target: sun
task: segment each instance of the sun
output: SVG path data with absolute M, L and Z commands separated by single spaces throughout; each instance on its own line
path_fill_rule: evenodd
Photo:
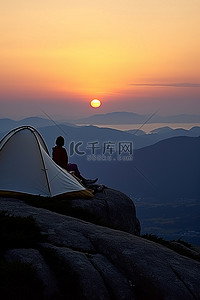
M 91 107 L 95 108 L 99 108 L 100 107 L 102 103 L 101 102 L 99 99 L 93 99 L 93 101 L 92 99 L 90 103 Z

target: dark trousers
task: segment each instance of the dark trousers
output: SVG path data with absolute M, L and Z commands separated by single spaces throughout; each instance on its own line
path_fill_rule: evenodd
M 67 166 L 67 171 L 73 171 L 75 176 L 81 179 L 82 181 L 83 177 L 81 175 L 77 165 L 72 163 L 68 163 Z

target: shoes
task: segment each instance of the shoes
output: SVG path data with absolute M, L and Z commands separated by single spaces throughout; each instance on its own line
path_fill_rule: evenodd
M 83 179 L 82 182 L 84 185 L 88 185 L 93 184 L 99 179 L 97 178 L 95 179 Z

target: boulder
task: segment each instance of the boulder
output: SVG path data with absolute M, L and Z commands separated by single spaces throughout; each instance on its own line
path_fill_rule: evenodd
M 48 235 L 48 241 L 38 245 L 35 250 L 26 249 L 22 249 L 23 257 L 29 257 L 32 250 L 38 258 L 42 256 L 50 271 L 45 271 L 47 275 L 52 274 L 51 279 L 55 277 L 55 286 L 58 286 L 59 292 L 64 299 L 83 299 L 87 300 L 96 299 L 106 299 L 110 300 L 127 299 L 167 299 L 180 300 L 200 299 L 200 263 L 194 260 L 179 254 L 165 247 L 124 231 L 112 229 L 104 226 L 97 225 L 75 218 L 56 213 L 45 209 L 33 207 L 17 199 L 10 199 L 0 198 L 0 208 L 12 215 L 24 217 L 29 216 L 33 216 L 40 227 L 43 233 Z M 7 259 L 15 259 L 21 255 L 19 249 L 6 252 Z M 51 295 L 46 293 L 44 299 L 53 299 Z M 122 206 L 120 212 L 125 220 L 125 214 Z M 82 205 L 79 199 L 75 205 Z M 114 206 L 113 202 L 109 205 Z
M 55 277 L 46 263 L 44 259 L 40 253 L 37 249 L 26 249 L 20 248 L 22 249 L 12 249 L 7 251 L 5 255 L 6 260 L 10 262 L 18 261 L 21 262 L 32 265 L 36 270 L 38 275 L 38 278 L 43 282 L 44 286 L 44 294 L 45 298 L 50 299 L 54 297 L 55 295 L 59 295 L 60 294 L 59 290 L 57 286 L 57 282 Z
M 131 233 L 136 235 L 140 235 L 140 224 L 136 216 L 136 211 L 135 206 L 132 200 L 128 196 L 121 192 L 109 188 L 105 188 L 100 192 L 96 193 L 93 198 L 87 199 L 72 199 L 72 208 L 80 208 L 85 210 L 96 216 L 103 225 Z

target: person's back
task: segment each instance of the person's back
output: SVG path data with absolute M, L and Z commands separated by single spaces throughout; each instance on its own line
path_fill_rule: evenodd
M 72 163 L 68 163 L 68 157 L 66 149 L 62 146 L 64 146 L 64 138 L 61 136 L 59 136 L 56 140 L 56 146 L 53 147 L 52 157 L 54 162 L 61 167 L 65 169 L 69 172 L 73 172 L 74 175 L 81 180 L 82 183 L 86 185 L 86 184 L 90 184 L 95 183 L 98 179 L 99 178 L 93 179 L 95 180 L 87 179 L 86 179 L 81 175 L 77 165 Z
M 67 169 L 68 160 L 68 156 L 65 148 L 64 148 L 60 146 L 56 145 L 57 146 L 53 147 L 53 154 L 52 152 L 53 159 L 56 163 L 57 164 L 61 167 Z

